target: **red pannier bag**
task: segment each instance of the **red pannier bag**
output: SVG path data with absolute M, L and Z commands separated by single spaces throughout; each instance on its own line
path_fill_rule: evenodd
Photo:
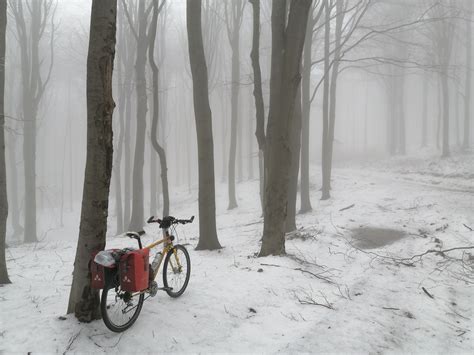
M 131 251 L 122 256 L 120 261 L 119 270 L 121 290 L 131 292 L 135 292 L 142 291 L 148 288 L 149 278 L 149 249 L 145 248 Z
M 98 289 L 102 289 L 105 287 L 106 277 L 107 272 L 112 269 L 116 269 L 116 265 L 106 266 L 100 264 L 95 261 L 96 255 L 101 251 L 93 252 L 90 262 L 91 280 L 91 288 Z M 112 250 L 115 251 L 116 249 Z

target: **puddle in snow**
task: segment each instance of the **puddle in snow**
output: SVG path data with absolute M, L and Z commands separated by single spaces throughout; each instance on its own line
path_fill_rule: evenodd
M 382 228 L 370 227 L 363 227 L 361 228 L 352 229 L 352 238 L 355 240 L 354 245 L 359 248 L 364 249 L 372 249 L 382 247 L 393 243 L 397 241 L 406 237 L 407 235 L 406 233 L 400 230 Z

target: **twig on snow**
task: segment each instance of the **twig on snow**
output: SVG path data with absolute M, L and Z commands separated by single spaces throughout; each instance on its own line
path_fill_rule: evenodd
M 427 295 L 432 299 L 434 299 L 434 296 L 429 293 L 423 286 L 422 289 L 426 295 Z
M 348 206 L 343 208 L 339 209 L 340 212 L 343 211 L 353 208 L 355 205 L 356 204 L 352 204 Z
M 474 232 L 474 229 L 469 226 L 465 224 L 462 225 L 472 232 L 473 230 Z
M 71 348 L 71 347 L 76 339 L 77 339 L 81 332 L 81 330 L 79 330 L 75 335 L 71 336 L 71 339 L 70 337 L 69 342 L 64 352 L 63 351 L 63 355 L 67 353 Z

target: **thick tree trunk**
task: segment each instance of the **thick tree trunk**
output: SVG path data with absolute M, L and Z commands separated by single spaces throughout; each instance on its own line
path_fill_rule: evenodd
M 8 212 L 7 186 L 6 175 L 5 139 L 5 123 L 4 108 L 5 86 L 5 64 L 6 42 L 7 8 L 7 0 L 0 0 L 0 285 L 10 283 L 6 262 L 5 254 L 6 240 L 6 231 Z
M 87 155 L 79 236 L 74 265 L 73 279 L 68 308 L 68 313 L 73 313 L 81 321 L 88 322 L 100 318 L 99 301 L 99 291 L 90 287 L 90 272 L 88 266 L 92 252 L 96 250 L 103 250 L 106 242 L 107 221 L 109 192 L 113 160 L 112 119 L 115 104 L 112 95 L 112 76 L 115 52 L 116 34 L 116 18 L 117 0 L 93 0 L 92 4 L 87 72 Z
M 288 191 L 288 201 L 286 221 L 286 232 L 291 232 L 297 229 L 296 226 L 296 209 L 298 180 L 300 163 L 301 133 L 301 121 L 302 116 L 301 101 L 301 86 L 298 91 L 294 106 L 293 122 L 291 132 L 291 140 L 290 144 L 291 150 L 291 156 L 290 177 Z
M 311 106 L 310 95 L 312 46 L 313 22 L 312 17 L 308 20 L 304 47 L 302 73 L 302 85 L 301 89 L 302 93 L 302 118 L 301 141 L 301 172 L 300 195 L 301 202 L 300 213 L 306 213 L 312 210 L 310 198 L 309 175 L 309 147 L 310 125 L 310 116 Z
M 154 53 L 158 16 L 160 9 L 158 5 L 158 0 L 153 0 L 153 13 L 150 31 L 149 58 L 150 65 L 152 69 L 153 93 L 153 110 L 151 134 L 151 139 L 153 148 L 159 156 L 160 160 L 160 167 L 162 184 L 163 200 L 163 216 L 169 216 L 169 193 L 168 182 L 167 163 L 165 151 L 158 141 L 157 131 L 159 118 L 159 69 L 154 60 Z
M 465 98 L 464 105 L 465 110 L 464 115 L 464 120 L 463 149 L 467 150 L 470 146 L 470 132 L 471 110 L 471 96 L 472 74 L 472 16 L 473 6 L 471 0 L 467 0 L 467 16 L 469 20 L 465 21 L 466 27 L 466 71 L 465 94 Z
M 201 0 L 187 0 L 187 11 L 186 15 L 187 23 L 188 46 L 191 70 L 193 82 L 193 96 L 197 135 L 198 155 L 199 193 L 199 240 L 196 250 L 206 249 L 211 250 L 221 248 L 217 237 L 215 211 L 215 193 L 214 160 L 212 125 L 212 115 L 209 103 L 208 78 L 206 63 L 203 45 L 201 22 Z
M 270 108 L 267 129 L 267 138 L 265 152 L 265 193 L 264 228 L 261 248 L 259 256 L 278 255 L 285 253 L 285 225 L 288 201 L 288 190 L 291 164 L 290 139 L 290 129 L 293 124 L 294 105 L 301 77 L 300 72 L 301 59 L 309 10 L 311 5 L 311 0 L 291 1 L 287 25 L 285 27 L 286 19 L 286 6 L 285 1 L 276 1 L 272 3 L 271 25 L 272 29 L 272 48 L 270 90 Z
M 252 47 L 251 54 L 250 54 L 254 77 L 254 90 L 253 92 L 255 100 L 256 114 L 256 129 L 255 133 L 259 149 L 258 160 L 259 158 L 259 169 L 260 191 L 260 198 L 263 212 L 264 188 L 264 161 L 265 139 L 265 121 L 264 104 L 262 86 L 262 78 L 261 74 L 259 50 L 260 46 L 260 0 L 249 0 L 253 7 L 253 24 Z
M 138 30 L 137 47 L 135 67 L 137 107 L 136 108 L 136 118 L 137 122 L 133 174 L 133 183 L 132 188 L 133 192 L 132 199 L 132 212 L 129 230 L 141 230 L 144 223 L 144 201 L 143 174 L 145 147 L 146 131 L 147 100 L 146 75 L 145 77 L 146 62 L 146 58 L 148 46 L 147 30 L 146 11 L 145 9 L 146 5 L 144 1 L 140 1 L 138 9 Z

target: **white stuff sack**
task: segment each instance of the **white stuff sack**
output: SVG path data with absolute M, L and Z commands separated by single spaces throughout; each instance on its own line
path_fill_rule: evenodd
M 105 250 L 98 253 L 97 253 L 94 259 L 94 262 L 105 267 L 111 267 L 115 266 L 115 260 L 112 254 L 113 250 Z

